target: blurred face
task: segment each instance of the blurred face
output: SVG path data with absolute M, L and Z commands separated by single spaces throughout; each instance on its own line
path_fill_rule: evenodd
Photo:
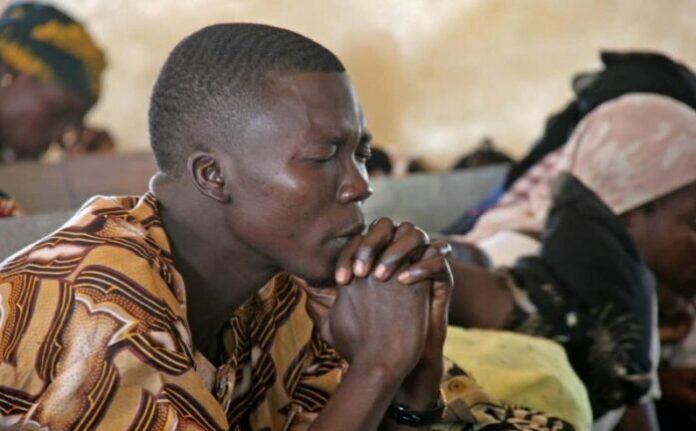
M 55 84 L 42 82 L 27 75 L 14 73 L 14 77 L 10 84 L 0 90 L 0 142 L 12 151 L 17 159 L 34 159 L 40 157 L 47 149 L 51 143 L 59 141 L 66 132 L 80 133 L 83 119 L 90 106 L 86 99 L 74 92 L 61 87 Z
M 365 163 L 370 154 L 370 140 L 356 96 L 346 75 L 341 73 L 299 73 L 267 77 L 266 103 L 246 128 L 240 145 L 231 144 L 230 156 L 221 159 L 221 168 L 231 188 L 231 204 L 227 215 L 228 225 L 236 238 L 267 258 L 276 265 L 317 285 L 333 282 L 336 259 L 350 238 L 363 230 L 362 202 L 370 195 Z
M 634 210 L 625 215 L 629 230 L 646 260 L 647 264 L 655 274 L 660 283 L 668 286 L 686 297 L 692 297 L 696 292 L 696 182 L 657 201 L 652 207 Z

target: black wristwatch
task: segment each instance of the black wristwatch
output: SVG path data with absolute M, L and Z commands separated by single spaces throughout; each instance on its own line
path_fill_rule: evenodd
M 424 411 L 413 411 L 408 409 L 405 405 L 399 404 L 391 404 L 387 411 L 388 414 L 397 424 L 406 426 L 415 427 L 431 426 L 440 422 L 443 416 L 445 406 L 441 396 L 440 396 L 434 408 Z

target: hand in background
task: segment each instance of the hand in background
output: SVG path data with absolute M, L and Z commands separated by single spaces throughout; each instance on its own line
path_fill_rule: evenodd
M 115 145 L 113 140 L 107 131 L 103 130 L 84 128 L 81 132 L 71 131 L 67 132 L 61 141 L 61 145 L 69 157 L 84 155 L 90 153 L 107 153 L 113 151 Z

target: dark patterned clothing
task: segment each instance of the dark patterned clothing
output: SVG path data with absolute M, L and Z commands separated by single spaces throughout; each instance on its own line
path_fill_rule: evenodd
M 566 176 L 557 193 L 544 237 L 541 256 L 521 258 L 509 272 L 509 284 L 517 305 L 509 329 L 554 339 L 565 347 L 569 360 L 587 388 L 595 417 L 599 417 L 608 411 L 625 405 L 639 402 L 652 386 L 655 377 L 653 373 L 658 349 L 656 326 L 655 281 L 622 223 L 593 193 L 574 177 Z
M 88 203 L 61 229 L 0 264 L 0 429 L 13 426 L 51 429 L 152 430 L 306 430 L 339 385 L 348 365 L 317 335 L 307 309 L 308 293 L 291 277 L 281 273 L 234 314 L 221 334 L 224 356 L 217 369 L 194 349 L 186 318 L 186 293 L 182 279 L 174 266 L 166 234 L 157 213 L 157 202 L 152 194 L 139 198 L 97 198 Z M 434 429 L 573 430 L 567 423 L 520 408 L 509 408 L 494 402 L 468 375 L 452 366 L 442 385 L 447 408 L 443 424 Z

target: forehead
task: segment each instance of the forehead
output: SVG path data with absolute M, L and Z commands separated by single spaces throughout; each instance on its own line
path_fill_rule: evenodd
M 308 137 L 326 135 L 360 134 L 364 126 L 364 119 L 354 90 L 346 74 L 340 73 L 310 72 L 312 73 L 276 73 L 268 75 L 264 81 L 263 89 L 266 113 L 273 125 L 289 135 L 300 134 Z

